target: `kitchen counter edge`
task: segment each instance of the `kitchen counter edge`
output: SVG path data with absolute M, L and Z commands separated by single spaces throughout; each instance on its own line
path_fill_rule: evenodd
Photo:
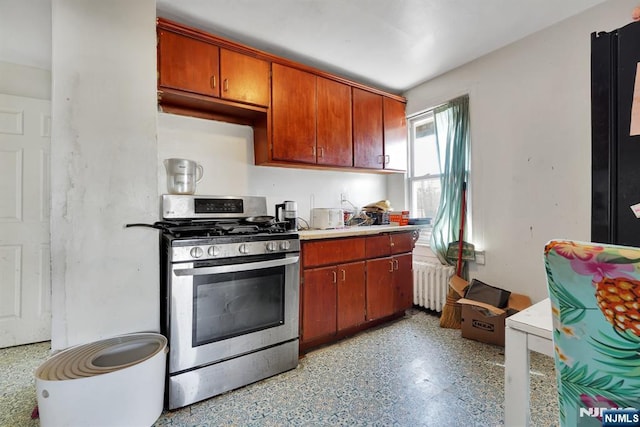
M 315 230 L 299 230 L 298 233 L 301 240 L 327 239 L 363 235 L 372 235 L 390 232 L 399 232 L 417 230 L 424 228 L 424 226 L 416 225 L 397 226 L 395 225 L 374 225 L 372 226 L 362 226 L 348 227 L 337 229 Z

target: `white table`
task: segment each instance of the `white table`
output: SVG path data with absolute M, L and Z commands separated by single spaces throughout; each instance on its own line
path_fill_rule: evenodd
M 507 318 L 505 324 L 505 399 L 504 403 L 505 427 L 521 427 L 530 425 L 530 370 L 529 351 L 535 351 L 553 357 L 552 324 L 551 305 L 548 298 Z

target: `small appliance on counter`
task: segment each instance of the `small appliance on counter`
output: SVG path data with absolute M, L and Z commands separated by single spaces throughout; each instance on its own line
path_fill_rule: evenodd
M 183 195 L 190 195 L 195 193 L 196 188 L 196 184 L 200 182 L 203 176 L 203 167 L 195 161 L 185 159 L 172 158 L 164 160 L 167 176 L 167 189 L 170 194 Z
M 311 211 L 311 228 L 316 229 L 327 229 L 344 228 L 344 214 L 342 209 L 336 208 L 313 208 Z
M 277 222 L 285 222 L 287 230 L 294 231 L 298 231 L 298 224 L 297 219 L 298 215 L 297 210 L 297 202 L 293 201 L 284 201 L 283 203 L 275 205 L 275 218 Z M 280 212 L 283 211 L 283 216 L 280 220 Z

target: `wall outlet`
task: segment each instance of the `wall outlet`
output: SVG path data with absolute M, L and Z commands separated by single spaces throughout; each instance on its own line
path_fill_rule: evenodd
M 340 199 L 341 203 L 347 202 L 348 198 L 346 193 L 341 193 L 340 195 Z
M 485 251 L 475 251 L 475 260 L 476 264 L 481 265 L 485 265 Z

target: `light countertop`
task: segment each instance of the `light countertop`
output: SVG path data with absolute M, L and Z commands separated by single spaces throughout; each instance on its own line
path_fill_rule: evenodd
M 416 230 L 423 228 L 423 226 L 415 225 L 398 226 L 394 225 L 375 225 L 371 226 L 356 226 L 337 229 L 317 230 L 299 230 L 298 233 L 301 240 L 323 239 L 365 235 L 370 235 L 388 232 L 396 232 Z

